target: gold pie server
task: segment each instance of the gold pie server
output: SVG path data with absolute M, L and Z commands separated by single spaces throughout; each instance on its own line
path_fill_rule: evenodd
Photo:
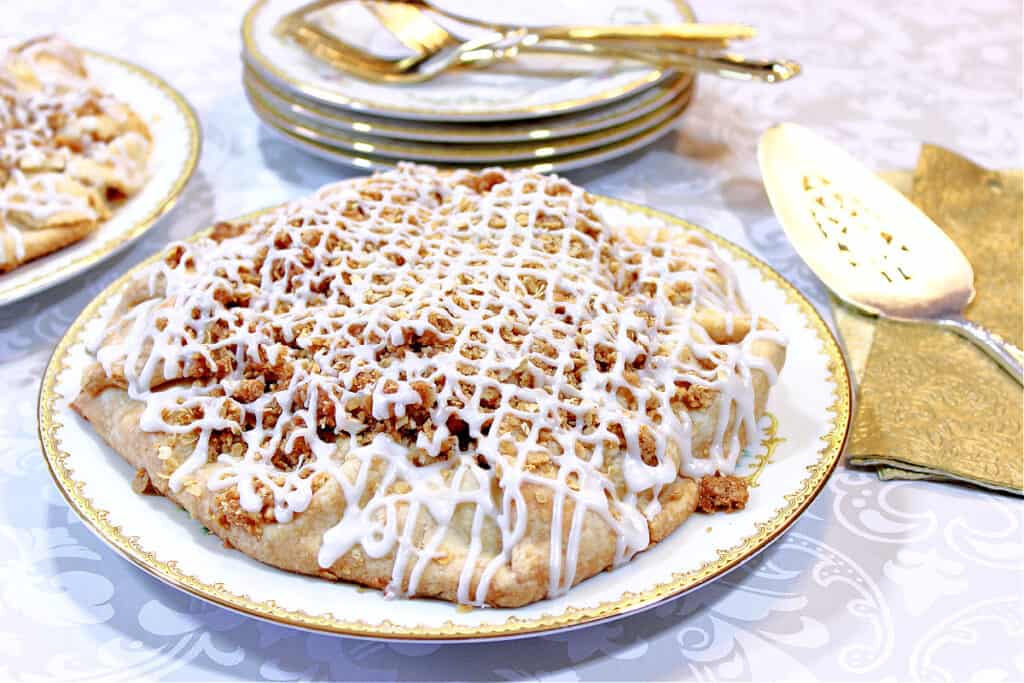
M 834 144 L 796 124 L 781 124 L 766 131 L 759 140 L 758 157 L 767 193 L 774 210 L 794 248 L 818 277 L 843 301 L 870 314 L 907 322 L 929 323 L 952 330 L 976 344 L 1022 384 L 1022 351 L 962 315 L 975 294 L 973 268 L 955 243 L 939 227 L 905 197 Z

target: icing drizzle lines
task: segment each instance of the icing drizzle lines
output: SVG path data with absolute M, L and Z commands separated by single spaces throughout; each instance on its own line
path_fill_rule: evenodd
M 322 540 L 318 562 L 326 569 L 357 546 L 373 559 L 395 554 L 389 594 L 413 594 L 430 562 L 458 561 L 460 603 L 483 604 L 492 580 L 529 529 L 527 496 L 551 504 L 548 591 L 553 596 L 573 586 L 585 520 L 602 524 L 616 541 L 614 563 L 622 563 L 650 544 L 648 521 L 660 512 L 659 493 L 679 477 L 732 472 L 740 451 L 740 434 L 757 439 L 750 372 L 761 369 L 774 382 L 774 368 L 750 350 L 757 339 L 783 340 L 747 314 L 733 274 L 709 243 L 696 233 L 637 246 L 600 218 L 586 192 L 557 177 L 498 170 L 441 174 L 429 167 L 402 165 L 398 170 L 331 186 L 261 218 L 236 238 L 176 245 L 145 276 L 149 295 L 114 322 L 96 357 L 109 375 L 123 374 L 131 397 L 145 403 L 141 429 L 187 436 L 191 454 L 172 471 L 170 487 L 180 491 L 207 462 L 216 462 L 207 486 L 220 493 L 237 491 L 239 508 L 286 523 L 309 506 L 318 487 L 333 479 L 348 502 Z M 711 411 L 716 426 L 709 435 L 694 427 L 691 410 Z M 715 318 L 734 340 L 715 342 L 705 322 Z

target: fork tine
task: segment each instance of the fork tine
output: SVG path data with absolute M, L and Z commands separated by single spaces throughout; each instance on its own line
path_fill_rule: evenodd
M 372 11 L 385 28 L 395 35 L 401 43 L 423 55 L 430 55 L 443 48 L 458 42 L 448 31 L 438 24 L 417 6 L 401 2 L 378 2 L 371 0 L 363 0 L 362 4 Z
M 419 40 L 418 35 L 407 29 L 408 22 L 404 10 L 400 7 L 365 0 L 361 0 L 360 4 L 371 12 L 382 25 L 406 47 L 412 50 L 419 56 L 423 56 L 428 52 Z

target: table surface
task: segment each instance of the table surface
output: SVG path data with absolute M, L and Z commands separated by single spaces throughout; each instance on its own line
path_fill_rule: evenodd
M 0 311 L 0 383 L 8 393 L 0 412 L 0 679 L 188 679 L 633 679 L 1018 680 L 1024 676 L 1024 505 L 1020 500 L 952 485 L 880 482 L 872 475 L 839 468 L 820 497 L 780 541 L 738 571 L 667 605 L 608 625 L 509 643 L 449 645 L 392 644 L 314 635 L 257 621 L 189 597 L 143 573 L 106 547 L 71 512 L 51 482 L 38 446 L 35 414 L 37 386 L 50 351 L 74 317 L 108 282 L 163 244 L 223 218 L 292 198 L 351 172 L 295 151 L 263 131 L 241 93 L 238 31 L 244 3 L 228 0 L 164 0 L 141 3 L 32 1 L 0 5 L 0 25 L 32 33 L 61 32 L 75 42 L 130 59 L 160 74 L 185 94 L 201 117 L 205 138 L 201 163 L 178 208 L 132 249 L 64 285 Z M 761 255 L 820 302 L 822 290 L 784 241 L 759 182 L 754 150 L 759 132 L 775 121 L 790 120 L 817 127 L 877 168 L 912 168 L 921 141 L 939 143 L 994 167 L 1022 166 L 1021 5 L 1009 0 L 963 3 L 890 2 L 819 3 L 807 0 L 696 2 L 702 20 L 739 20 L 759 27 L 763 36 L 749 50 L 799 59 L 807 68 L 801 79 L 774 87 L 702 79 L 697 100 L 677 130 L 643 152 L 568 175 L 593 191 L 644 203 L 710 227 Z

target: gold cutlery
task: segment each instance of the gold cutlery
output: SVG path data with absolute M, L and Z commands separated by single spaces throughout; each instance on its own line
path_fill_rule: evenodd
M 837 146 L 796 124 L 781 124 L 763 133 L 757 150 L 764 183 L 775 213 L 798 254 L 818 276 L 841 300 L 868 313 L 901 321 L 936 325 L 953 331 L 976 344 L 1019 382 L 1023 384 L 1021 351 L 963 315 L 975 292 L 973 269 L 956 244 L 932 220 L 897 191 Z
M 645 44 L 665 49 L 674 46 L 684 49 L 699 47 L 725 47 L 730 40 L 746 40 L 756 36 L 756 30 L 750 26 L 734 24 L 676 23 L 672 24 L 645 24 L 577 26 L 551 26 L 531 28 L 529 32 L 536 37 L 566 40 L 594 40 L 627 41 L 634 46 L 639 47 Z M 405 12 L 407 20 L 412 21 L 425 10 L 454 20 L 460 23 L 499 32 L 518 31 L 524 27 L 482 21 L 436 7 L 423 0 L 367 0 L 360 3 L 372 10 L 373 6 L 392 5 L 396 7 L 393 14 L 398 20 L 400 12 Z M 309 15 L 345 0 L 315 0 L 290 12 L 280 19 L 278 26 L 284 28 L 307 24 Z
M 396 83 L 417 83 L 432 79 L 446 70 L 459 66 L 485 67 L 500 61 L 511 60 L 524 53 L 554 53 L 638 61 L 660 67 L 699 71 L 735 79 L 780 82 L 800 73 L 800 65 L 788 61 L 754 60 L 726 53 L 708 54 L 696 51 L 703 44 L 723 44 L 724 36 L 748 37 L 754 33 L 747 27 L 707 25 L 707 29 L 685 28 L 704 26 L 699 24 L 670 26 L 668 32 L 681 44 L 693 40 L 693 47 L 665 50 L 663 42 L 658 50 L 636 48 L 636 41 L 645 33 L 652 33 L 657 26 L 617 27 L 552 27 L 538 30 L 522 28 L 492 30 L 476 38 L 465 40 L 452 34 L 423 11 L 426 5 L 407 2 L 362 2 L 398 40 L 413 52 L 411 56 L 394 60 L 383 59 L 346 43 L 306 19 L 309 14 L 332 4 L 336 0 L 319 0 L 282 17 L 274 31 L 281 36 L 289 36 L 315 56 L 338 68 L 369 80 Z M 599 44 L 577 39 L 588 35 L 622 39 Z
M 773 83 L 789 79 L 800 73 L 799 64 L 787 61 L 755 60 L 732 54 L 698 54 L 688 41 L 724 40 L 728 36 L 748 38 L 755 34 L 752 28 L 735 25 L 676 24 L 672 25 L 633 25 L 594 27 L 547 27 L 536 29 L 497 27 L 473 21 L 477 25 L 505 32 L 505 38 L 497 44 L 490 43 L 465 53 L 462 58 L 465 63 L 477 62 L 481 65 L 514 58 L 523 53 L 554 53 L 634 60 L 665 68 L 683 68 L 741 80 L 758 80 Z M 385 27 L 410 49 L 428 52 L 431 45 L 437 51 L 462 41 L 436 22 L 423 10 L 431 8 L 427 3 L 390 0 L 367 0 L 364 4 L 373 12 Z M 657 34 L 661 38 L 675 37 L 680 51 L 664 50 L 665 44 L 660 42 L 657 50 L 638 49 L 635 42 L 592 43 L 582 39 L 613 38 L 634 41 L 643 36 L 651 37 Z
M 779 82 L 791 78 L 801 72 L 798 64 L 785 61 L 752 60 L 729 54 L 705 55 L 660 50 L 649 51 L 578 41 L 543 38 L 531 29 L 520 28 L 504 32 L 502 40 L 489 40 L 459 54 L 459 62 L 479 66 L 512 59 L 523 53 L 551 53 L 634 60 L 665 68 L 677 68 L 700 71 L 734 79 Z M 429 46 L 435 46 L 436 54 L 443 54 L 443 49 L 460 45 L 460 39 L 438 24 L 418 6 L 404 2 L 365 2 L 385 27 L 410 49 L 427 52 Z
M 541 39 L 631 41 L 639 47 L 645 44 L 649 47 L 691 49 L 695 47 L 725 47 L 730 40 L 746 40 L 756 36 L 756 29 L 740 24 L 707 24 L 688 22 L 671 24 L 620 24 L 585 26 L 550 26 L 530 27 L 529 32 Z M 517 31 L 524 27 L 507 24 L 483 21 L 449 11 L 422 0 L 367 0 L 377 7 L 391 5 L 399 9 L 395 11 L 420 14 L 425 10 L 454 20 L 461 23 L 496 31 Z M 322 7 L 339 0 L 318 0 Z

